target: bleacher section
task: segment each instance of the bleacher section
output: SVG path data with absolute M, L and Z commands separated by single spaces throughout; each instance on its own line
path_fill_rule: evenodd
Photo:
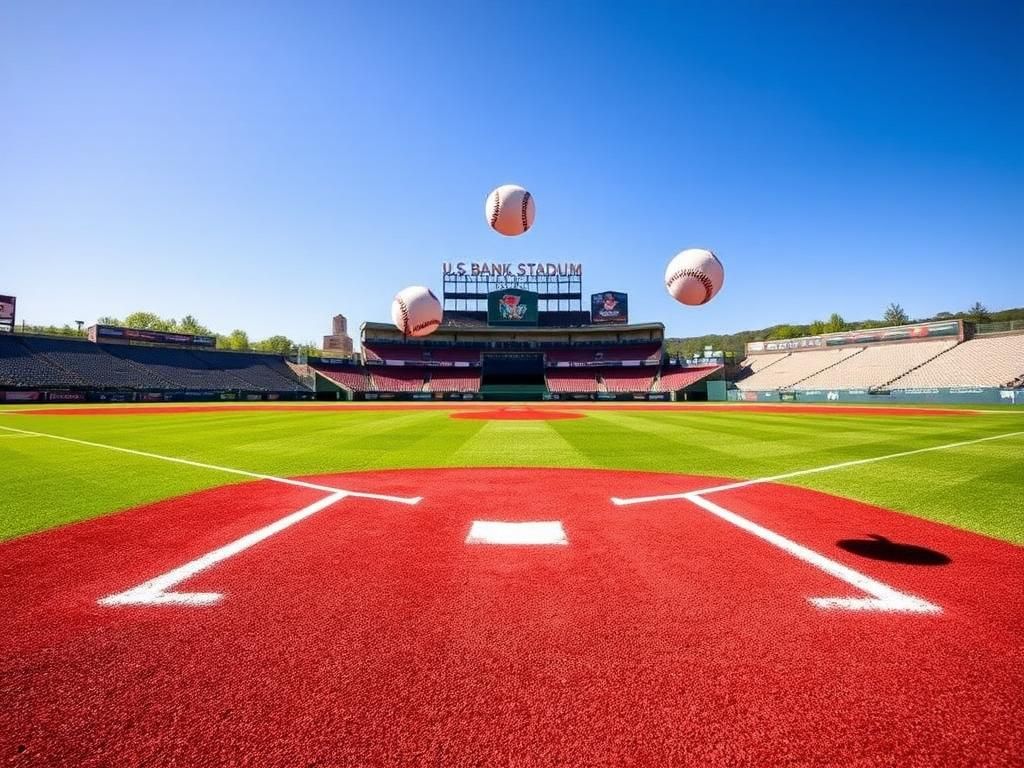
M 627 346 L 609 346 L 598 349 L 588 348 L 555 348 L 546 350 L 545 358 L 547 366 L 561 363 L 601 365 L 600 363 L 630 361 L 641 361 L 649 363 L 659 363 L 661 358 L 661 344 L 636 344 Z
M 608 392 L 639 392 L 643 393 L 651 391 L 658 368 L 650 365 L 650 367 L 622 367 L 601 369 L 600 376 Z
M 310 367 L 318 373 L 347 389 L 356 392 L 364 392 L 370 390 L 370 384 L 368 374 L 364 368 L 352 366 L 335 367 L 319 364 L 315 364 L 311 362 Z
M 830 367 L 861 353 L 863 348 L 856 347 L 795 352 L 769 366 L 763 367 L 750 376 L 737 382 L 736 387 L 741 390 L 775 390 L 789 388 Z
M 755 373 L 781 360 L 792 353 L 786 352 L 780 353 L 769 353 L 752 355 L 744 359 L 740 364 L 740 368 L 744 370 L 749 370 L 750 374 Z
M 960 344 L 923 365 L 887 383 L 886 390 L 944 387 L 960 387 L 983 386 L 999 387 L 1009 385 L 1024 375 L 1024 335 L 1008 335 L 1002 336 L 978 337 Z
M 886 344 L 865 347 L 862 352 L 805 379 L 794 386 L 795 390 L 831 389 L 835 388 L 850 389 L 867 389 L 881 386 L 953 348 L 958 343 L 956 339 Z
M 429 390 L 433 392 L 479 392 L 481 382 L 480 369 L 457 367 L 431 368 L 429 384 Z
M 426 377 L 428 373 L 428 369 L 407 367 L 374 366 L 369 371 L 371 384 L 369 389 L 378 391 L 399 392 L 410 392 L 423 391 Z
M 591 393 L 600 391 L 597 379 L 597 371 L 593 369 L 581 368 L 549 368 L 546 372 L 546 379 L 549 391 L 556 393 Z
M 281 358 L 271 355 L 206 351 L 138 345 L 97 344 L 74 338 L 67 339 L 3 333 L 0 337 L 0 385 L 28 387 L 63 387 L 77 389 L 144 389 L 156 391 L 183 390 L 225 390 L 255 392 L 304 392 L 309 390 Z
M 654 391 L 669 392 L 682 390 L 721 370 L 724 366 L 714 366 L 699 368 L 692 368 L 670 367 L 666 366 L 656 384 Z

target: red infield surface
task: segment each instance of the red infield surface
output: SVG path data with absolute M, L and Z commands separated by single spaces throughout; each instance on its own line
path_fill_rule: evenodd
M 809 601 L 821 597 L 862 597 L 864 592 L 683 498 L 616 507 L 609 500 L 697 490 L 717 482 L 707 478 L 603 471 L 476 469 L 399 471 L 328 476 L 315 482 L 351 490 L 423 498 L 416 506 L 350 496 L 166 590 L 221 595 L 219 602 L 203 605 L 99 605 L 97 599 L 123 593 L 325 498 L 325 492 L 262 481 L 218 488 L 0 545 L 0 754 L 11 765 L 494 766 L 883 766 L 1020 765 L 1024 731 L 1024 548 L 808 490 L 765 485 L 708 495 L 716 504 L 938 610 L 926 613 L 825 610 Z M 465 542 L 475 521 L 547 523 L 565 535 L 562 543 L 530 546 Z M 869 540 L 871 534 L 933 550 L 951 561 L 944 565 L 914 565 L 860 557 L 837 546 L 838 540 Z
M 329 411 L 450 410 L 458 411 L 495 410 L 493 403 L 477 402 L 453 402 L 395 402 L 391 403 L 307 405 L 280 403 L 261 405 L 230 404 L 196 405 L 133 405 L 109 407 L 65 406 L 45 408 L 20 408 L 6 412 L 56 416 L 103 416 L 154 415 L 254 411 L 302 411 L 310 413 Z M 535 409 L 553 408 L 577 411 L 600 410 L 657 411 L 691 412 L 704 411 L 865 416 L 973 416 L 980 412 L 966 409 L 788 404 L 727 404 L 607 403 L 558 401 L 550 403 L 532 403 L 528 408 Z

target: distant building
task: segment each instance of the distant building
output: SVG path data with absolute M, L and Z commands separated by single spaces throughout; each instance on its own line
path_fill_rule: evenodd
M 335 356 L 352 356 L 353 352 L 353 341 L 347 331 L 347 320 L 344 315 L 339 314 L 334 317 L 332 323 L 332 334 L 323 337 L 323 348 L 325 352 L 331 353 Z

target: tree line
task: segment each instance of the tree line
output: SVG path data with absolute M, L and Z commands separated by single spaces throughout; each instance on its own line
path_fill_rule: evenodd
M 215 333 L 190 314 L 178 320 L 174 318 L 163 318 L 153 312 L 139 311 L 130 314 L 122 319 L 110 316 L 98 317 L 97 324 L 137 329 L 216 337 L 216 349 L 239 351 L 271 352 L 282 355 L 291 355 L 301 353 L 317 356 L 322 356 L 322 350 L 312 342 L 298 343 L 283 335 L 276 335 L 260 340 L 251 340 L 247 332 L 241 329 L 236 329 L 227 334 Z M 26 326 L 22 328 L 25 332 L 46 333 L 54 335 L 85 336 L 85 332 L 67 325 L 61 326 Z
M 960 319 L 976 324 L 1016 320 L 1024 320 L 1024 307 L 992 312 L 979 302 L 964 311 L 956 312 L 942 311 L 931 317 L 911 319 L 900 304 L 893 302 L 886 308 L 881 318 L 849 322 L 836 312 L 825 320 L 817 320 L 807 324 L 781 324 L 758 330 L 743 331 L 733 334 L 713 334 L 701 336 L 666 339 L 666 348 L 670 355 L 691 355 L 700 353 L 707 345 L 735 356 L 737 360 L 744 358 L 746 344 L 754 341 L 779 340 L 855 330 L 860 330 L 913 323 Z

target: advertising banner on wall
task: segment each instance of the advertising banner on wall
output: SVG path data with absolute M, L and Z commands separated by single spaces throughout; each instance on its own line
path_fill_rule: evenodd
M 0 326 L 8 326 L 12 329 L 15 323 L 16 307 L 16 298 L 12 296 L 0 295 Z
M 488 324 L 504 326 L 512 325 L 527 326 L 536 326 L 538 322 L 538 294 L 531 291 L 509 288 L 488 293 Z
M 610 323 L 623 324 L 628 323 L 628 297 L 625 293 L 614 291 L 591 294 L 591 323 L 596 324 Z
M 88 332 L 89 341 L 100 342 L 141 342 L 153 344 L 168 344 L 185 345 L 212 348 L 216 346 L 216 338 L 212 336 L 186 334 L 99 325 L 89 327 Z
M 898 341 L 921 341 L 939 338 L 952 338 L 963 339 L 963 325 L 961 319 L 892 327 L 858 330 L 801 338 L 750 342 L 745 345 L 747 354 L 794 351 L 832 347 L 868 345 Z

